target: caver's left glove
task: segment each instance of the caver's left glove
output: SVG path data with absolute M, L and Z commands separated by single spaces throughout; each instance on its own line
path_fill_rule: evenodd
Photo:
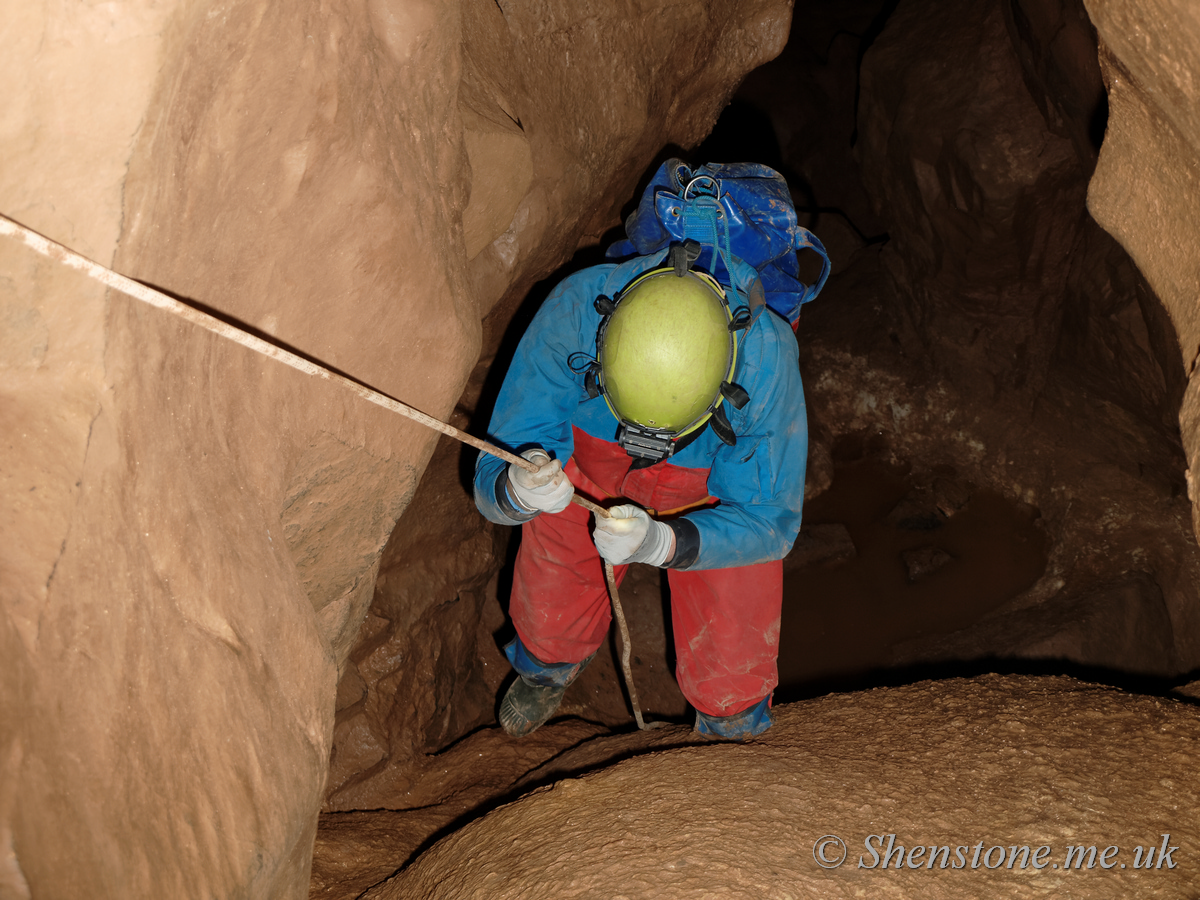
M 674 531 L 665 523 L 654 520 L 640 507 L 631 504 L 618 506 L 609 510 L 610 519 L 597 515 L 593 538 L 599 552 L 603 558 L 614 565 L 622 565 L 630 563 L 645 563 L 655 566 L 664 566 L 674 555 L 676 543 Z

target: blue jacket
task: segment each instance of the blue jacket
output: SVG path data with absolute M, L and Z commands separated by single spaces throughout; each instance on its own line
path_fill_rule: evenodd
M 707 569 L 749 565 L 783 558 L 790 550 L 800 529 L 807 453 L 806 411 L 795 336 L 787 323 L 764 306 L 757 307 L 752 325 L 741 333 L 737 366 L 731 380 L 745 388 L 751 398 L 741 411 L 723 404 L 737 437 L 736 446 L 725 445 L 710 428 L 667 461 L 683 467 L 709 469 L 708 492 L 721 503 L 685 515 L 700 533 L 700 550 L 690 569 Z M 489 439 L 517 453 L 538 445 L 565 464 L 573 452 L 573 427 L 602 440 L 615 442 L 618 423 L 602 396 L 589 400 L 583 376 L 567 363 L 578 352 L 593 358 L 600 317 L 592 305 L 599 294 L 611 297 L 639 274 L 662 263 L 665 251 L 619 263 L 589 267 L 564 279 L 546 299 L 522 339 L 501 390 L 489 427 Z M 479 510 L 489 520 L 502 524 L 520 524 L 498 504 L 495 491 L 504 461 L 481 452 L 476 463 L 475 498 Z M 734 259 L 736 284 L 746 293 L 757 276 L 753 268 Z

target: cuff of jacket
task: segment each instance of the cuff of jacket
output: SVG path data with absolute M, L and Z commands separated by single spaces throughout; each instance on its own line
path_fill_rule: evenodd
M 494 491 L 496 499 L 496 505 L 501 512 L 518 524 L 530 521 L 538 515 L 538 511 L 531 511 L 524 508 L 514 501 L 509 494 L 507 489 L 508 481 L 508 467 L 504 466 L 500 471 L 496 481 Z
M 671 528 L 675 536 L 676 547 L 674 555 L 663 566 L 664 568 L 687 569 L 697 561 L 700 550 L 700 534 L 696 525 L 685 517 L 672 520 L 665 523 Z

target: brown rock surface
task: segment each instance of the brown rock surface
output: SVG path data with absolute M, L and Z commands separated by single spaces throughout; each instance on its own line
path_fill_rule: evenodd
M 995 611 L 997 618 L 1016 614 L 1007 627 L 997 619 L 956 643 L 936 630 L 897 649 L 892 662 L 905 665 L 934 660 L 966 660 L 997 656 L 1050 659 L 1129 672 L 1178 675 L 1200 665 L 1200 606 L 1196 593 L 1200 578 L 1200 554 L 1189 530 L 1190 509 L 1179 483 L 1179 450 L 1140 417 L 1110 399 L 1102 399 L 1057 365 L 1036 404 L 1010 391 L 983 405 L 968 386 L 930 375 L 926 361 L 905 356 L 889 338 L 895 320 L 887 306 L 898 301 L 881 280 L 871 275 L 866 259 L 833 286 L 839 304 L 813 307 L 805 322 L 814 336 L 801 349 L 810 417 L 829 423 L 835 433 L 872 436 L 882 460 L 911 467 L 911 477 L 919 484 L 937 485 L 938 472 L 953 470 L 958 479 L 1009 498 L 1037 515 L 1038 529 L 1047 537 L 1048 561 L 1036 583 Z M 1147 640 L 1130 644 L 1126 622 L 1158 622 L 1156 627 L 1134 629 Z M 834 602 L 834 598 L 813 598 L 813 602 Z
M 558 720 L 521 740 L 510 738 L 497 727 L 479 730 L 444 751 L 410 765 L 405 773 L 409 790 L 387 797 L 388 809 L 322 813 L 313 858 L 312 900 L 349 900 L 403 868 L 439 839 L 506 801 L 514 800 L 536 787 L 598 769 L 649 751 L 696 744 L 708 744 L 687 726 L 658 727 L 646 732 L 627 730 L 621 733 L 575 719 Z
M 930 354 L 942 369 L 977 386 L 983 397 L 1011 387 L 1041 386 L 1056 342 L 1061 303 L 1056 301 L 1070 272 L 1069 259 L 1082 224 L 1085 177 L 1069 141 L 1051 132 L 1024 85 L 1018 60 L 1009 40 L 1000 3 L 901 3 L 863 60 L 858 153 L 868 191 L 882 210 L 891 238 L 884 259 L 904 298 L 911 352 Z
M 1088 172 L 1093 169 L 1103 133 L 1107 108 L 1107 98 L 1099 67 L 1095 29 L 1088 16 L 1083 0 L 1014 0 L 1001 7 L 1030 94 L 1051 131 L 1072 141 L 1077 156 Z
M 1190 473 L 1195 473 L 1200 452 L 1200 401 L 1194 376 L 1200 340 L 1200 235 L 1194 211 L 1200 206 L 1200 116 L 1195 86 L 1200 76 L 1200 14 L 1194 4 L 1181 0 L 1134 3 L 1117 0 L 1088 0 L 1086 6 L 1101 40 L 1100 60 L 1108 91 L 1109 117 L 1099 161 L 1088 192 L 1088 208 L 1099 223 L 1122 243 L 1168 311 L 1178 338 L 1178 351 L 1188 379 L 1179 417 Z M 1188 492 L 1193 504 L 1193 530 L 1200 535 L 1200 496 L 1189 473 Z
M 784 2 L 695 6 L 645 33 L 623 4 L 544 4 L 512 10 L 490 1 L 377 0 L 360 8 L 337 3 L 130 3 L 22 8 L 4 17 L 1 72 L 10 88 L 1 127 L 0 211 L 100 261 L 235 320 L 437 415 L 448 415 L 479 355 L 482 317 L 506 294 L 514 296 L 572 252 L 581 237 L 610 227 L 637 174 L 664 143 L 697 141 L 742 73 L 780 49 L 789 12 Z M 379 556 L 435 445 L 432 433 L 117 295 L 7 243 L 0 248 L 0 356 L 5 443 L 0 541 L 4 615 L 0 641 L 0 883 L 8 896 L 303 896 L 333 734 L 336 680 L 371 602 Z
M 471 510 L 458 449 L 403 421 L 99 288 L 7 243 L 0 245 L 0 486 L 0 896 L 302 896 L 319 809 L 390 804 L 411 816 L 390 835 L 385 812 L 326 815 L 327 839 L 353 857 L 359 824 L 371 857 L 347 883 L 367 888 L 486 800 L 687 734 L 628 735 L 594 742 L 597 724 L 562 722 L 523 752 L 489 729 L 445 746 L 488 720 L 503 668 L 496 642 L 506 536 Z M 613 225 L 650 158 L 666 143 L 695 144 L 745 71 L 781 50 L 787 3 L 685 4 L 374 0 L 362 8 L 315 0 L 291 5 L 130 2 L 14 8 L 3 20 L 0 210 L 94 258 L 227 316 L 455 423 L 479 426 L 491 366 L 530 286 Z M 850 83 L 833 78 L 866 46 L 827 15 L 798 54 L 827 63 L 821 91 L 792 91 L 792 131 L 782 137 L 826 211 L 840 279 L 826 289 L 841 311 L 805 313 L 803 355 L 815 435 L 813 491 L 829 485 L 835 437 L 871 433 L 930 485 L 940 469 L 1039 511 L 1052 548 L 1038 584 L 966 633 L 928 636 L 896 650 L 898 663 L 1010 655 L 1169 676 L 1200 665 L 1200 493 L 1188 510 L 1173 429 L 1180 396 L 1188 465 L 1200 454 L 1200 405 L 1191 382 L 1198 331 L 1196 78 L 1200 20 L 1184 0 L 1090 0 L 1112 110 L 1088 208 L 1133 256 L 1141 275 L 1081 210 L 1095 138 L 1093 37 L 1075 2 L 1017 0 L 980 5 L 903 3 L 868 54 L 860 92 L 861 179 L 830 156 L 853 132 Z M 766 850 L 776 873 L 815 890 L 926 893 L 928 874 L 804 870 L 817 822 L 933 842 L 970 829 L 1010 841 L 1146 843 L 1161 829 L 1196 842 L 1154 799 L 1195 806 L 1181 741 L 1195 742 L 1193 708 L 1067 683 L 1010 679 L 833 697 L 781 711 L 780 727 L 756 746 L 677 749 L 539 793 L 496 814 L 530 826 L 491 850 L 484 822 L 437 848 L 387 889 L 433 890 L 431 873 L 470 839 L 476 861 L 538 870 L 538 820 L 554 831 L 589 803 L 608 848 L 644 867 L 646 890 L 781 891 L 737 858 L 737 829 L 659 828 L 721 801 Z M 947 896 L 1181 893 L 1183 870 L 1145 873 L 961 873 L 938 883 Z M 563 711 L 611 726 L 627 721 L 611 658 L 594 664 Z M 678 712 L 663 657 L 647 652 L 638 679 L 649 709 Z M 731 856 L 697 883 L 679 862 L 707 840 Z M 874 230 L 864 182 L 893 238 L 882 257 L 861 239 Z M 877 13 L 865 2 L 847 13 L 861 33 Z M 748 782 L 775 816 L 752 821 Z M 660 615 L 634 646 L 664 641 Z M 853 555 L 835 535 L 817 551 Z M 313 890 L 340 882 L 325 870 Z
M 775 729 L 751 744 L 686 747 L 642 755 L 601 771 L 563 780 L 497 810 L 442 841 L 394 878 L 364 895 L 369 898 L 502 897 L 799 897 L 1113 897 L 1178 895 L 1194 882 L 1189 860 L 1200 836 L 1190 812 L 1200 795 L 1190 751 L 1200 737 L 1200 716 L 1192 703 L 1129 694 L 1067 680 L 991 676 L 832 696 L 779 709 Z M 965 847 L 962 869 L 927 868 L 928 854 L 905 856 L 905 868 L 883 870 L 864 843 L 873 834 L 907 847 L 934 846 Z M 819 837 L 840 835 L 849 850 L 844 866 L 828 869 L 818 866 L 812 853 Z M 1134 870 L 1136 847 L 1158 847 L 1169 833 L 1173 868 Z M 1025 845 L 1051 848 L 1040 858 L 1044 868 L 996 865 L 998 854 Z M 1094 863 L 1064 871 L 1067 848 L 1095 846 Z

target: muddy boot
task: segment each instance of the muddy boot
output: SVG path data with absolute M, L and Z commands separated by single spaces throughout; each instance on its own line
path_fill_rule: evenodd
M 770 696 L 761 700 L 745 710 L 729 716 L 719 717 L 706 714 L 697 710 L 694 732 L 711 740 L 724 741 L 744 741 L 761 734 L 767 730 L 772 724 L 770 713 Z
M 567 686 L 546 686 L 529 683 L 523 676 L 518 676 L 506 693 L 501 703 L 498 718 L 506 733 L 514 737 L 522 737 L 531 733 L 547 721 L 558 710 Z
M 594 657 L 595 652 L 579 663 L 546 663 L 531 654 L 517 637 L 503 648 L 518 676 L 506 692 L 500 706 L 498 718 L 505 731 L 513 737 L 522 737 L 531 733 L 547 721 L 557 711 L 567 687 L 573 682 Z

